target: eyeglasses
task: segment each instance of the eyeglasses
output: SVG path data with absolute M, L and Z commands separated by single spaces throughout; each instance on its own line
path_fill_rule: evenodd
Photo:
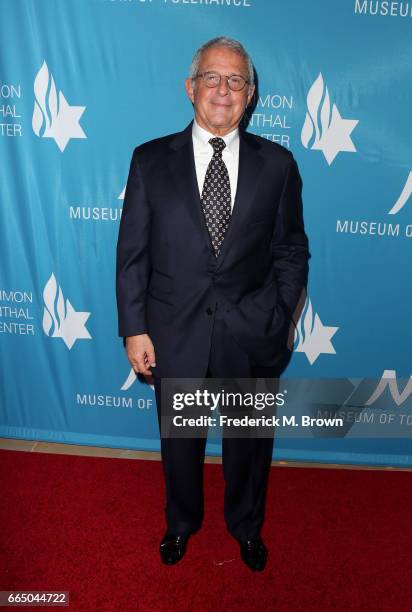
M 202 78 L 203 82 L 207 87 L 212 88 L 219 86 L 222 77 L 225 78 L 229 87 L 233 91 L 238 91 L 242 90 L 249 81 L 240 75 L 234 75 L 228 76 L 224 75 L 214 72 L 205 72 L 197 74 L 195 78 Z

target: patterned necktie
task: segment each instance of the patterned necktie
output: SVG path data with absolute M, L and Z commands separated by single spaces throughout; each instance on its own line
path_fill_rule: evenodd
M 226 145 L 223 139 L 219 137 L 215 137 L 209 140 L 214 152 L 206 172 L 201 199 L 202 208 L 215 255 L 217 258 L 221 250 L 225 234 L 229 224 L 231 215 L 231 193 L 229 177 L 227 168 L 222 158 L 222 152 Z

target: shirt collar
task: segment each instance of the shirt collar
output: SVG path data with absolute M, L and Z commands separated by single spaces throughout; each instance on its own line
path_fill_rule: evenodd
M 195 118 L 193 122 L 192 133 L 192 137 L 196 142 L 197 146 L 206 151 L 210 152 L 211 148 L 209 142 L 210 138 L 216 137 L 215 135 L 200 127 Z M 236 147 L 238 147 L 239 139 L 239 129 L 235 128 L 234 130 L 222 137 L 226 144 L 226 148 L 230 153 L 235 154 L 236 152 Z

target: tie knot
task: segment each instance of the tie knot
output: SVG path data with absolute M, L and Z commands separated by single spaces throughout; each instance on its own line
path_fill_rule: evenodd
M 218 137 L 214 137 L 209 140 L 209 142 L 213 148 L 215 154 L 221 154 L 226 145 L 225 141 L 222 138 Z

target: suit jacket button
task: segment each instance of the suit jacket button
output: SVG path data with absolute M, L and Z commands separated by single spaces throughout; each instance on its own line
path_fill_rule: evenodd
M 213 312 L 211 308 L 209 306 L 206 310 L 206 314 L 210 316 L 211 314 L 212 316 Z

